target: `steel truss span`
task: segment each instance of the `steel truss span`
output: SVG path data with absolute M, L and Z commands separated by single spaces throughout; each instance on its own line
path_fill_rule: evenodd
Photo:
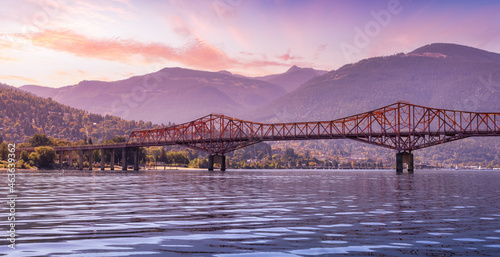
M 461 139 L 476 136 L 500 136 L 500 113 L 485 113 L 440 109 L 416 105 L 405 102 L 398 102 L 393 104 L 374 110 L 330 121 L 281 123 L 267 124 L 247 121 L 217 114 L 211 114 L 190 122 L 165 128 L 137 131 L 133 131 L 127 140 L 126 146 L 145 146 L 182 145 L 208 152 L 213 155 L 223 155 L 228 152 L 264 141 L 339 139 L 350 139 L 409 153 L 415 150 Z

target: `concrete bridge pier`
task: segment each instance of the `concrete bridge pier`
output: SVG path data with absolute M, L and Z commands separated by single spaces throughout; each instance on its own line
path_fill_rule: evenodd
M 63 151 L 59 151 L 58 153 L 59 157 L 59 165 L 61 171 L 63 168 L 63 153 L 64 153 Z
M 73 155 L 72 157 L 73 151 L 70 150 L 68 154 L 69 162 L 68 160 L 69 168 L 72 169 L 73 167 Z
M 208 171 L 213 171 L 214 169 L 214 155 L 211 155 L 211 153 L 208 157 Z
M 209 171 L 213 171 L 214 169 L 214 164 L 217 163 L 215 162 L 220 163 L 220 169 L 221 171 L 225 171 L 226 169 L 226 156 L 222 155 L 209 155 L 208 160 L 208 169 Z
M 83 150 L 79 150 L 79 160 L 78 164 L 79 166 L 79 170 L 83 170 Z
M 134 170 L 137 171 L 139 170 L 139 150 L 140 150 L 139 148 L 135 148 L 134 151 Z
M 126 148 L 122 148 L 122 170 L 127 170 L 127 155 Z
M 105 168 L 105 161 L 104 157 L 105 155 L 105 151 L 103 147 L 101 150 L 101 170 L 104 170 Z
M 110 166 L 110 170 L 114 170 L 114 161 L 115 153 L 115 149 L 112 149 L 111 153 Z
M 221 171 L 226 171 L 226 156 L 222 155 L 220 157 L 221 161 L 220 159 L 221 168 Z
M 414 157 L 412 153 L 406 152 L 400 152 L 396 154 L 396 172 L 399 174 L 403 173 L 403 168 L 405 162 L 408 166 L 408 173 L 411 174 L 414 172 Z
M 92 170 L 93 168 L 93 150 L 89 150 L 89 170 Z

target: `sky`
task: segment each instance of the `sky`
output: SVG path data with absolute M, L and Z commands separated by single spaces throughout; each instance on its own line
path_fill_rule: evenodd
M 366 58 L 409 52 L 427 44 L 440 42 L 460 44 L 500 53 L 500 1 L 477 0 L 473 1 L 391 0 L 152 0 L 0 0 L 0 82 L 13 86 L 34 85 L 57 87 L 76 84 L 84 80 L 112 81 L 154 72 L 166 67 L 180 67 L 199 70 L 216 71 L 224 70 L 247 76 L 259 76 L 282 73 L 294 65 L 330 71 Z

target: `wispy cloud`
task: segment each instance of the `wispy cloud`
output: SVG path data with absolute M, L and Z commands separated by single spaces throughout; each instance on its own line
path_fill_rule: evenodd
M 40 81 L 30 78 L 21 76 L 11 75 L 0 75 L 0 80 L 13 80 L 22 81 L 27 83 L 38 84 L 39 82 Z
M 19 43 L 21 39 L 18 34 L 0 34 L 0 50 L 4 51 L 2 50 L 13 49 L 19 49 L 20 45 Z M 1 52 L 0 51 L 0 56 L 1 56 Z
M 85 8 L 89 11 L 96 12 L 109 12 L 121 15 L 128 16 L 133 15 L 133 13 L 129 10 L 134 8 L 132 5 L 126 1 L 110 1 L 106 2 L 100 1 L 98 2 L 85 0 L 85 1 L 80 0 L 72 2 L 76 5 L 76 7 L 79 9 Z M 118 3 L 118 5 L 117 5 L 113 3 Z M 125 5 L 126 7 L 122 6 Z
M 322 53 L 326 50 L 328 45 L 325 43 L 323 43 L 319 45 L 316 50 L 313 56 L 313 60 L 317 60 L 321 53 Z
M 34 33 L 28 36 L 31 40 L 32 44 L 36 46 L 69 53 L 82 57 L 93 58 L 128 63 L 137 62 L 137 57 L 141 57 L 144 62 L 148 63 L 157 62 L 159 58 L 177 62 L 186 65 L 203 68 L 225 68 L 237 63 L 230 58 L 223 52 L 203 40 L 198 39 L 182 48 L 176 48 L 160 43 L 145 43 L 130 39 L 115 38 L 107 39 L 95 39 L 68 30 L 64 31 L 47 30 L 39 33 Z
M 292 56 L 289 51 L 283 55 L 277 56 L 275 61 L 266 59 L 260 60 L 241 60 L 230 57 L 223 51 L 210 43 L 199 38 L 194 38 L 190 43 L 178 48 L 169 46 L 165 44 L 156 42 L 150 43 L 145 43 L 130 39 L 115 38 L 105 39 L 96 39 L 68 30 L 63 31 L 59 30 L 44 30 L 46 31 L 24 35 L 25 38 L 31 40 L 32 44 L 36 46 L 62 52 L 66 52 L 80 57 L 91 58 L 126 63 L 135 63 L 139 60 L 147 64 L 161 62 L 162 59 L 195 68 L 214 70 L 227 69 L 235 67 L 244 68 L 254 68 L 263 66 L 286 66 L 291 65 L 287 62 L 301 57 Z
M 169 20 L 168 24 L 171 24 L 173 31 L 177 34 L 181 36 L 186 38 L 192 35 L 191 31 L 189 27 L 186 23 L 180 16 L 176 15 Z
M 297 59 L 301 59 L 300 57 L 294 56 L 291 55 L 291 51 L 289 48 L 288 50 L 285 54 L 276 56 L 279 60 L 281 60 L 285 62 L 292 61 Z

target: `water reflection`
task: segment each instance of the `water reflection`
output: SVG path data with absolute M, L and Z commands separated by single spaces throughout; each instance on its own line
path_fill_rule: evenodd
M 224 173 L 160 171 L 118 172 L 84 171 L 42 171 L 38 172 L 19 172 L 18 177 L 17 238 L 18 250 L 2 249 L 0 254 L 11 256 L 125 256 L 129 255 L 166 256 L 323 256 L 343 254 L 366 255 L 436 255 L 491 256 L 500 254 L 500 197 L 498 184 L 500 172 L 452 172 L 420 171 L 412 175 L 397 175 L 392 171 L 232 171 Z M 2 205 L 3 211 L 7 213 L 7 205 Z M 6 221 L 2 221 L 3 228 L 7 227 Z

